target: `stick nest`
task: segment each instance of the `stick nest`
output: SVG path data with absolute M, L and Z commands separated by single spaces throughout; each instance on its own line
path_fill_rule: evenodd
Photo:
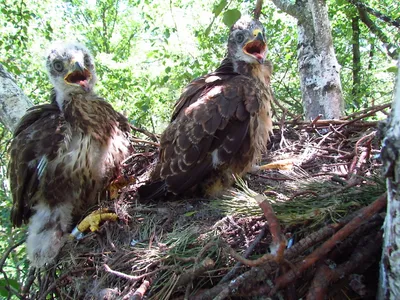
M 148 134 L 154 142 L 136 141 L 138 152 L 124 162 L 125 175 L 135 174 L 136 182 L 120 189 L 117 199 L 101 204 L 118 214 L 118 222 L 105 222 L 98 232 L 89 233 L 80 241 L 69 241 L 60 254 L 57 264 L 40 271 L 31 269 L 18 296 L 33 299 L 206 299 L 249 299 L 263 295 L 285 299 L 361 298 L 366 299 L 375 297 L 381 248 L 384 199 L 385 186 L 379 174 L 380 164 L 379 159 L 380 145 L 375 122 L 367 122 L 357 115 L 345 120 L 315 120 L 311 122 L 282 122 L 277 125 L 267 153 L 263 158 L 263 163 L 280 161 L 285 170 L 273 170 L 257 171 L 248 175 L 219 199 L 175 199 L 171 201 L 140 203 L 136 195 L 137 189 L 146 179 L 157 158 L 157 136 Z M 364 114 L 369 117 L 371 109 Z M 267 203 L 273 208 L 268 211 Z

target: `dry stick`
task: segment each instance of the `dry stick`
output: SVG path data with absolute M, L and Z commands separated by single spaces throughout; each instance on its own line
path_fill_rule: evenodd
M 47 295 L 51 293 L 57 286 L 58 284 L 69 276 L 74 275 L 72 274 L 77 274 L 90 271 L 94 271 L 97 269 L 94 267 L 87 267 L 85 268 L 81 268 L 76 270 L 72 270 L 66 273 L 61 276 L 50 285 L 47 289 L 44 294 L 43 293 L 39 299 L 40 300 L 45 300 Z
M 255 239 L 246 250 L 243 256 L 245 258 L 246 258 L 252 253 L 254 249 L 259 243 L 263 237 L 265 233 L 268 226 L 267 222 L 262 228 L 260 232 Z M 241 262 L 237 262 L 233 268 L 220 280 L 219 284 L 221 284 L 226 282 L 230 280 L 236 273 L 239 268 L 242 264 Z
M 192 298 L 194 300 L 207 300 L 212 299 L 222 292 L 223 290 L 227 290 L 231 291 L 239 288 L 245 283 L 249 282 L 250 290 L 254 288 L 253 281 L 262 281 L 270 275 L 272 271 L 278 267 L 278 265 L 275 261 L 271 261 L 261 267 L 256 267 L 240 275 L 229 283 L 218 284 L 210 289 L 206 290 Z M 309 235 L 301 240 L 285 252 L 285 260 L 290 260 L 299 255 L 311 247 L 331 236 L 338 230 L 351 220 L 352 215 L 342 219 L 338 224 L 330 224 Z
M 158 139 L 156 135 L 142 128 L 139 128 L 131 124 L 130 125 L 131 129 L 135 130 L 136 131 L 140 132 L 144 134 L 154 141 L 158 143 Z
M 382 232 L 370 234 L 369 242 L 365 245 L 355 247 L 355 250 L 352 254 L 349 260 L 341 264 L 334 269 L 332 269 L 325 265 L 325 264 L 318 268 L 315 274 L 314 279 L 307 295 L 307 300 L 324 300 L 327 293 L 329 285 L 335 282 L 349 274 L 362 265 L 368 260 L 372 257 L 378 254 L 381 248 L 382 240 Z
M 318 197 L 318 193 L 311 190 L 303 190 L 305 191 L 301 191 L 296 193 L 287 200 L 287 202 L 292 201 L 293 201 L 293 199 L 297 197 L 302 195 L 311 194 L 316 197 Z
M 373 115 L 380 110 L 382 109 L 376 109 L 374 110 L 373 110 L 356 118 L 353 119 L 346 124 L 343 124 L 336 129 L 339 130 L 343 128 L 344 126 L 352 124 L 357 121 Z
M 353 117 L 361 114 L 361 116 L 365 116 L 365 114 L 371 111 L 377 112 L 385 109 L 391 107 L 391 103 L 388 103 L 388 104 L 373 106 L 368 108 L 354 113 L 344 117 L 340 118 L 342 120 L 347 120 Z
M 349 184 L 332 192 L 327 193 L 322 195 L 317 198 L 321 200 L 324 199 L 329 198 L 333 196 L 343 192 L 355 186 L 359 183 L 357 180 L 356 180 L 349 182 Z
M 25 239 L 22 240 L 11 246 L 6 250 L 2 257 L 0 261 L 0 269 L 2 272 L 3 268 L 3 267 L 8 256 L 13 250 L 21 245 L 25 242 Z
M 142 143 L 149 144 L 156 147 L 160 147 L 160 144 L 155 142 L 144 140 L 143 139 L 131 138 L 131 141 L 139 143 Z
M 140 286 L 129 299 L 130 300 L 139 300 L 143 299 L 143 297 L 150 285 L 150 282 L 147 280 L 143 280 L 142 284 Z
M 29 270 L 28 276 L 25 282 L 25 283 L 22 288 L 21 294 L 24 295 L 28 294 L 31 286 L 32 286 L 33 283 L 35 278 L 35 273 L 36 269 L 33 267 L 32 266 Z
M 259 20 L 261 13 L 263 0 L 257 0 L 256 5 L 254 12 L 254 19 Z
M 277 178 L 268 176 L 261 174 L 254 173 L 252 174 L 261 178 L 273 180 L 280 181 L 292 181 L 295 179 L 289 178 Z
M 106 271 L 112 274 L 117 276 L 128 280 L 132 282 L 134 282 L 142 279 L 147 276 L 149 276 L 158 272 L 162 270 L 171 269 L 172 267 L 173 266 L 169 266 L 161 267 L 153 271 L 137 276 L 130 275 L 117 271 L 113 270 L 106 264 L 104 264 L 104 267 Z
M 178 280 L 175 286 L 176 287 L 177 287 L 188 284 L 189 283 L 194 279 L 198 277 L 205 272 L 212 269 L 215 265 L 214 261 L 208 257 L 207 257 L 198 265 L 196 265 L 187 272 L 182 274 L 181 275 Z
M 277 262 L 281 261 L 283 257 L 283 253 L 286 246 L 286 240 L 283 236 L 281 232 L 280 224 L 275 214 L 271 204 L 267 200 L 267 198 L 263 195 L 258 195 L 254 198 L 262 210 L 268 222 L 269 226 L 269 230 L 272 236 L 271 251 L 272 254 L 276 255 Z
M 352 233 L 362 224 L 375 214 L 385 207 L 387 202 L 387 196 L 385 192 L 383 195 L 382 195 L 370 205 L 362 209 L 349 223 L 336 233 L 328 240 L 324 243 L 316 250 L 305 258 L 299 263 L 297 264 L 295 268 L 288 272 L 282 275 L 275 280 L 275 285 L 274 289 L 270 292 L 271 295 L 283 287 L 294 281 L 296 279 L 306 270 L 323 257 L 333 248 L 337 245 L 337 243 L 345 239 Z
M 365 121 L 355 122 L 359 120 L 360 119 L 348 121 L 347 120 L 329 119 L 322 119 L 324 120 L 319 120 L 314 123 L 311 127 L 311 122 L 307 121 L 286 121 L 286 124 L 290 124 L 296 126 L 301 126 L 308 127 L 312 129 L 314 129 L 314 127 L 322 127 L 326 126 L 327 127 L 331 125 L 339 125 L 343 127 L 347 125 L 352 124 L 356 127 L 375 127 L 378 123 L 378 121 Z M 274 121 L 273 125 L 279 125 L 279 123 L 275 122 Z M 357 122 L 354 124 L 352 123 Z

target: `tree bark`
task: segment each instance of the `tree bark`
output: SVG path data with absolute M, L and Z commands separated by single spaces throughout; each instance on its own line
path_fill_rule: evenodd
M 352 20 L 352 43 L 353 65 L 353 83 L 352 92 L 353 100 L 356 104 L 360 103 L 360 88 L 361 80 L 360 76 L 361 68 L 360 42 L 360 40 L 359 17 L 353 17 Z
M 386 126 L 386 132 L 381 152 L 384 174 L 387 179 L 388 199 L 387 212 L 384 226 L 384 236 L 382 257 L 380 269 L 380 281 L 378 295 L 377 299 L 400 299 L 400 189 L 400 98 L 400 71 L 397 77 L 396 91 L 392 108 L 392 114 Z M 400 59 L 397 66 L 400 68 Z
M 4 67 L 0 63 L 0 122 L 9 130 L 13 132 L 18 122 L 25 113 L 27 109 L 34 105 L 32 103 L 29 99 L 24 93 L 17 85 L 11 76 Z
M 304 111 L 307 119 L 314 119 L 320 115 L 326 119 L 335 119 L 342 117 L 344 106 L 340 78 L 339 74 L 340 70 L 340 65 L 338 64 L 332 42 L 331 29 L 326 1 L 322 0 L 297 0 L 294 4 L 289 0 L 272 0 L 275 5 L 298 20 L 298 64 L 300 76 L 300 81 Z

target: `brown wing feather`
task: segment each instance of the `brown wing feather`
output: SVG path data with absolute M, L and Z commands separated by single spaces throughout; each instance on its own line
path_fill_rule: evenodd
M 14 226 L 19 226 L 27 222 L 31 214 L 31 208 L 36 204 L 32 202 L 33 196 L 37 190 L 39 180 L 37 167 L 42 157 L 46 157 L 50 160 L 55 157 L 60 143 L 64 140 L 64 129 L 63 124 L 59 116 L 59 110 L 56 104 L 46 104 L 33 107 L 27 113 L 21 120 L 15 131 L 13 140 L 9 148 L 10 158 L 8 169 L 11 190 L 13 198 L 13 205 L 11 213 L 11 221 Z
M 212 152 L 216 149 L 218 161 L 214 161 L 219 166 L 227 164 L 236 157 L 240 149 L 244 147 L 243 142 L 249 143 L 249 124 L 251 114 L 258 110 L 258 100 L 251 88 L 252 83 L 250 78 L 238 74 L 221 76 L 208 84 L 206 76 L 201 93 L 197 81 L 193 88 L 196 92 L 190 93 L 190 85 L 180 99 L 179 110 L 175 115 L 175 119 L 164 132 L 161 139 L 161 153 L 160 157 L 161 171 L 161 177 L 166 180 L 169 191 L 180 193 L 197 184 L 203 180 L 204 176 L 213 170 L 213 161 Z M 184 95 L 193 95 L 193 98 L 184 99 Z M 195 100 L 195 95 L 201 95 Z

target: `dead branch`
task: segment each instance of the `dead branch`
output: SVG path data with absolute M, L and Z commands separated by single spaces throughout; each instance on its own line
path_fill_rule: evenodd
M 386 192 L 384 194 L 368 206 L 360 210 L 359 212 L 349 223 L 336 233 L 327 241 L 323 244 L 316 250 L 296 265 L 294 269 L 282 275 L 275 280 L 275 286 L 271 292 L 273 294 L 280 289 L 286 286 L 297 278 L 306 270 L 322 258 L 339 242 L 343 240 L 356 230 L 358 227 L 366 221 L 373 215 L 378 212 L 386 206 L 387 198 Z
M 370 111 L 374 111 L 375 113 L 379 111 L 381 111 L 387 108 L 391 107 L 391 103 L 387 103 L 382 105 L 372 106 L 360 111 L 358 111 L 354 113 L 347 116 L 342 117 L 341 120 L 347 120 L 357 116 L 363 116 L 363 118 L 370 116 L 366 114 L 370 112 Z
M 260 232 L 255 239 L 246 250 L 244 254 L 243 253 L 243 258 L 247 259 L 249 255 L 250 255 L 261 240 L 265 234 L 267 227 L 268 229 L 268 225 L 266 222 L 262 228 Z M 224 283 L 230 280 L 236 273 L 239 268 L 242 264 L 240 261 L 235 264 L 235 266 L 220 280 L 219 284 Z
M 254 19 L 259 20 L 261 14 L 262 6 L 263 1 L 261 0 L 257 0 L 255 9 L 254 10 Z
M 189 283 L 202 274 L 207 271 L 212 269 L 215 265 L 215 262 L 211 259 L 207 257 L 200 264 L 196 265 L 194 265 L 192 269 L 189 270 L 185 273 L 181 274 L 175 286 L 176 287 L 177 287 L 188 284 Z
M 286 246 L 286 240 L 282 234 L 280 224 L 276 216 L 270 203 L 269 203 L 264 195 L 259 195 L 255 197 L 255 199 L 262 210 L 267 220 L 269 225 L 269 229 L 272 237 L 272 242 L 270 247 L 271 249 L 271 253 L 276 256 L 277 263 L 282 260 L 284 250 Z
M 131 129 L 132 129 L 138 132 L 142 133 L 147 136 L 156 143 L 160 142 L 159 141 L 156 135 L 156 134 L 150 132 L 143 128 L 140 128 L 135 126 L 131 124 L 130 125 Z
M 22 239 L 22 240 L 9 247 L 4 253 L 0 261 L 0 271 L 3 271 L 3 267 L 10 253 L 16 248 L 22 245 L 25 241 L 25 239 Z
M 369 234 L 365 240 L 367 241 L 366 245 L 359 245 L 356 247 L 349 260 L 333 269 L 324 264 L 318 268 L 311 286 L 307 295 L 307 300 L 311 300 L 324 299 L 328 291 L 328 287 L 340 279 L 345 277 L 364 264 L 373 257 L 380 253 L 382 241 L 382 232 Z
M 154 274 L 160 271 L 170 269 L 173 267 L 171 266 L 164 266 L 150 272 L 137 276 L 130 275 L 117 271 L 113 270 L 106 264 L 104 264 L 104 269 L 108 272 L 114 275 L 128 280 L 132 282 L 135 282 L 149 276 Z
M 72 270 L 66 273 L 65 273 L 52 283 L 47 289 L 41 296 L 39 299 L 40 300 L 45 300 L 48 294 L 49 294 L 60 285 L 61 282 L 66 279 L 70 276 L 76 274 L 77 274 L 94 271 L 97 269 L 94 267 L 87 267 L 85 268 L 78 269 L 76 270 Z
M 129 299 L 130 300 L 139 300 L 143 299 L 143 297 L 150 285 L 150 282 L 147 280 L 143 280 L 142 284 L 140 286 Z

